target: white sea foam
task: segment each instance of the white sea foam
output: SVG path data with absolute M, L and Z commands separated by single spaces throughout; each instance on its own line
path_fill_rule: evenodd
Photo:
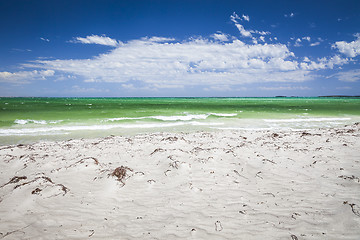
M 50 124 L 56 124 L 61 122 L 64 120 L 55 120 L 51 121 L 41 120 L 23 119 L 17 119 L 13 122 L 16 124 L 24 125 L 26 124 L 30 124 L 30 123 L 43 125 Z
M 264 131 L 273 130 L 273 128 L 269 127 L 268 128 L 260 127 L 256 128 L 252 127 L 209 127 L 211 128 L 221 130 L 236 130 L 253 131 Z
M 237 114 L 235 113 L 210 113 L 210 115 L 218 116 L 223 117 L 228 117 L 237 116 Z
M 188 121 L 196 119 L 205 119 L 210 115 L 201 114 L 199 115 L 193 115 L 175 116 L 157 116 L 139 117 L 135 117 L 133 118 L 129 117 L 111 118 L 104 120 L 106 121 L 110 121 L 114 122 L 115 121 L 130 120 L 134 120 L 151 119 L 155 119 L 165 121 Z
M 110 118 L 103 121 L 107 122 L 109 121 L 113 122 L 115 121 L 132 120 L 152 119 L 153 119 L 165 121 L 184 121 L 199 120 L 203 120 L 207 119 L 210 115 L 222 117 L 230 117 L 237 116 L 237 114 L 235 113 L 211 113 L 207 114 L 192 114 L 184 115 L 164 116 L 160 115 L 156 116 L 136 117 L 128 117 Z
M 283 123 L 308 122 L 324 122 L 341 121 L 347 121 L 352 119 L 350 118 L 292 118 L 290 119 L 262 119 L 266 122 L 273 123 Z
M 193 121 L 184 121 L 180 122 L 155 123 L 138 123 L 120 124 L 98 125 L 91 125 L 69 126 L 64 126 L 42 127 L 32 128 L 10 129 L 0 129 L 0 136 L 21 136 L 28 135 L 32 136 L 39 135 L 46 135 L 65 134 L 69 134 L 69 132 L 81 131 L 85 131 L 108 130 L 117 128 L 130 129 L 142 129 L 161 128 L 174 127 L 186 125 L 197 126 L 209 126 L 220 125 L 223 123 L 204 123 Z
M 188 121 L 196 119 L 201 120 L 201 119 L 205 119 L 210 115 L 204 114 L 200 114 L 198 115 L 194 115 L 176 116 L 153 116 L 149 118 L 151 118 L 159 120 L 168 121 Z

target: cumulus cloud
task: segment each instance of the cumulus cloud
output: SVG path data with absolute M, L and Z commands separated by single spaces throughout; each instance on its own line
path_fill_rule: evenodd
M 321 38 L 317 38 L 318 41 L 314 42 L 312 40 L 310 36 L 303 36 L 305 37 L 297 38 L 291 38 L 291 40 L 295 41 L 293 45 L 295 47 L 299 47 L 303 46 L 303 44 L 306 46 L 310 46 L 312 47 L 320 45 L 323 40 Z
M 174 42 L 132 41 L 123 44 L 110 52 L 91 59 L 71 60 L 39 60 L 33 64 L 24 65 L 30 67 L 40 67 L 73 75 L 80 76 L 88 82 L 117 82 L 126 84 L 130 81 L 140 81 L 147 84 L 156 85 L 196 85 L 237 84 L 268 81 L 303 81 L 311 78 L 308 73 L 299 68 L 299 64 L 294 58 L 294 54 L 283 44 L 247 44 L 237 39 L 227 43 L 214 41 L 207 39 L 191 39 L 183 42 Z
M 48 77 L 53 76 L 55 72 L 54 70 L 45 70 L 37 71 L 39 70 L 34 70 L 33 71 L 29 71 L 9 72 L 0 72 L 0 82 L 20 83 L 29 83 L 29 81 L 34 80 L 44 80 Z
M 355 82 L 360 81 L 360 69 L 354 69 L 356 70 L 352 70 L 340 72 L 334 75 L 338 80 L 348 82 Z
M 228 35 L 220 32 L 218 32 L 216 33 L 211 35 L 212 38 L 219 41 L 226 42 L 224 41 L 229 41 L 229 39 Z
M 354 35 L 358 38 L 357 39 L 351 42 L 339 41 L 332 45 L 332 47 L 338 49 L 338 51 L 344 54 L 348 57 L 355 57 L 359 55 L 360 55 L 360 36 L 358 35 Z
M 234 12 L 230 17 L 231 20 L 235 25 L 239 31 L 242 36 L 245 37 L 252 37 L 252 35 L 250 31 L 246 30 L 245 29 L 237 20 L 241 20 L 242 18 L 240 17 Z
M 338 55 L 312 60 L 307 57 L 300 59 L 283 43 L 268 44 L 264 36 L 271 33 L 249 30 L 245 30 L 239 22 L 243 18 L 234 13 L 230 18 L 237 28 L 244 31 L 241 36 L 250 36 L 253 43 L 247 43 L 235 37 L 219 32 L 215 33 L 208 38 L 201 37 L 178 41 L 173 38 L 160 37 L 154 36 L 131 40 L 127 42 L 122 42 L 103 36 L 92 35 L 85 38 L 76 38 L 76 41 L 87 44 L 101 44 L 115 47 L 110 51 L 88 59 L 40 59 L 31 63 L 23 64 L 24 68 L 45 69 L 41 71 L 33 71 L 13 73 L 4 72 L 0 74 L 0 82 L 11 79 L 40 79 L 48 77 L 71 76 L 88 83 L 105 82 L 119 83 L 122 88 L 130 90 L 137 89 L 184 88 L 190 86 L 200 86 L 204 89 L 219 89 L 219 86 L 232 86 L 251 83 L 280 82 L 284 83 L 308 81 L 316 78 L 316 70 L 331 69 L 349 62 L 349 58 L 343 58 Z M 299 43 L 311 41 L 310 36 L 296 39 Z M 255 39 L 251 34 L 260 34 L 259 38 Z M 56 71 L 57 76 L 53 76 Z
M 181 42 L 163 42 L 153 41 L 150 38 L 130 41 L 119 46 L 110 52 L 98 56 L 91 59 L 67 60 L 40 60 L 24 66 L 42 68 L 77 76 L 87 82 L 116 82 L 121 83 L 123 87 L 128 89 L 136 87 L 132 82 L 137 81 L 136 86 L 150 86 L 156 88 L 174 88 L 199 85 L 209 86 L 232 85 L 261 82 L 300 82 L 313 79 L 313 70 L 332 68 L 337 65 L 345 64 L 347 60 L 337 56 L 312 61 L 307 58 L 300 62 L 285 44 L 247 44 L 238 39 L 233 39 L 228 42 L 213 41 L 203 38 L 191 39 Z
M 328 69 L 332 69 L 336 66 L 341 66 L 348 63 L 350 60 L 347 58 L 343 58 L 338 55 L 336 55 L 332 57 L 328 57 L 318 58 L 317 61 L 311 61 L 306 57 L 302 63 L 300 63 L 300 67 L 305 70 L 315 70 Z
M 295 16 L 296 15 L 292 12 L 288 14 L 284 14 L 284 17 L 289 18 L 287 17 L 291 18 Z
M 93 44 L 97 44 L 102 45 L 115 47 L 119 45 L 119 43 L 117 40 L 104 36 L 92 35 L 84 38 L 82 37 L 76 37 L 74 40 L 70 41 L 74 43 Z

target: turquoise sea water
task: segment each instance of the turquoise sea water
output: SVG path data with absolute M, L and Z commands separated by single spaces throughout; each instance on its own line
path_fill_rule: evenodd
M 299 129 L 335 127 L 360 121 L 360 98 L 355 98 L 0 98 L 0 145 L 33 142 L 41 140 L 60 140 L 72 138 L 84 138 L 101 137 L 111 135 L 130 135 L 144 132 L 213 130 L 224 129 L 243 129 L 247 130 L 258 129 Z

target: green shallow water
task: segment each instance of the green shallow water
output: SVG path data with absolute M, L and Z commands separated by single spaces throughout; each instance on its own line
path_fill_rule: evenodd
M 282 128 L 298 128 L 330 127 L 352 123 L 360 120 L 360 98 L 354 98 L 0 98 L 0 144 L 44 140 L 61 139 L 73 137 L 95 137 L 113 134 L 118 135 L 160 131 L 177 131 L 239 128 L 243 129 L 263 128 L 267 129 Z

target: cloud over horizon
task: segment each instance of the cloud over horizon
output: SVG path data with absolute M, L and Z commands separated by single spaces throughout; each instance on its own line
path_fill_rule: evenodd
M 248 30 L 238 21 L 249 22 L 251 17 L 244 15 L 240 16 L 234 13 L 229 17 L 240 33 L 239 38 L 219 31 L 207 37 L 190 38 L 182 41 L 172 38 L 153 36 L 123 42 L 104 36 L 94 35 L 74 38 L 71 43 L 98 44 L 113 47 L 110 51 L 88 59 L 38 60 L 21 65 L 25 68 L 40 69 L 44 70 L 23 71 L 14 73 L 6 72 L 0 72 L 0 82 L 19 82 L 22 78 L 28 81 L 50 77 L 54 79 L 69 75 L 88 83 L 104 82 L 119 83 L 122 88 L 127 89 L 145 88 L 150 89 L 173 88 L 183 88 L 187 86 L 206 86 L 206 89 L 226 89 L 219 86 L 226 86 L 229 90 L 234 85 L 275 82 L 282 83 L 295 83 L 313 80 L 319 76 L 318 70 L 331 69 L 337 68 L 349 63 L 355 57 L 360 54 L 359 39 L 349 43 L 342 41 L 334 43 L 332 47 L 347 57 L 335 54 L 315 59 L 308 57 L 300 58 L 283 43 L 275 43 L 276 37 L 269 38 L 270 32 L 255 30 Z M 315 46 L 321 44 L 317 42 L 311 42 L 311 37 L 307 36 L 301 38 L 297 38 L 296 42 L 300 43 L 304 41 Z M 268 87 L 262 90 L 276 89 Z M 310 89 L 305 87 L 299 90 L 305 90 Z M 279 89 L 295 89 L 289 87 Z

